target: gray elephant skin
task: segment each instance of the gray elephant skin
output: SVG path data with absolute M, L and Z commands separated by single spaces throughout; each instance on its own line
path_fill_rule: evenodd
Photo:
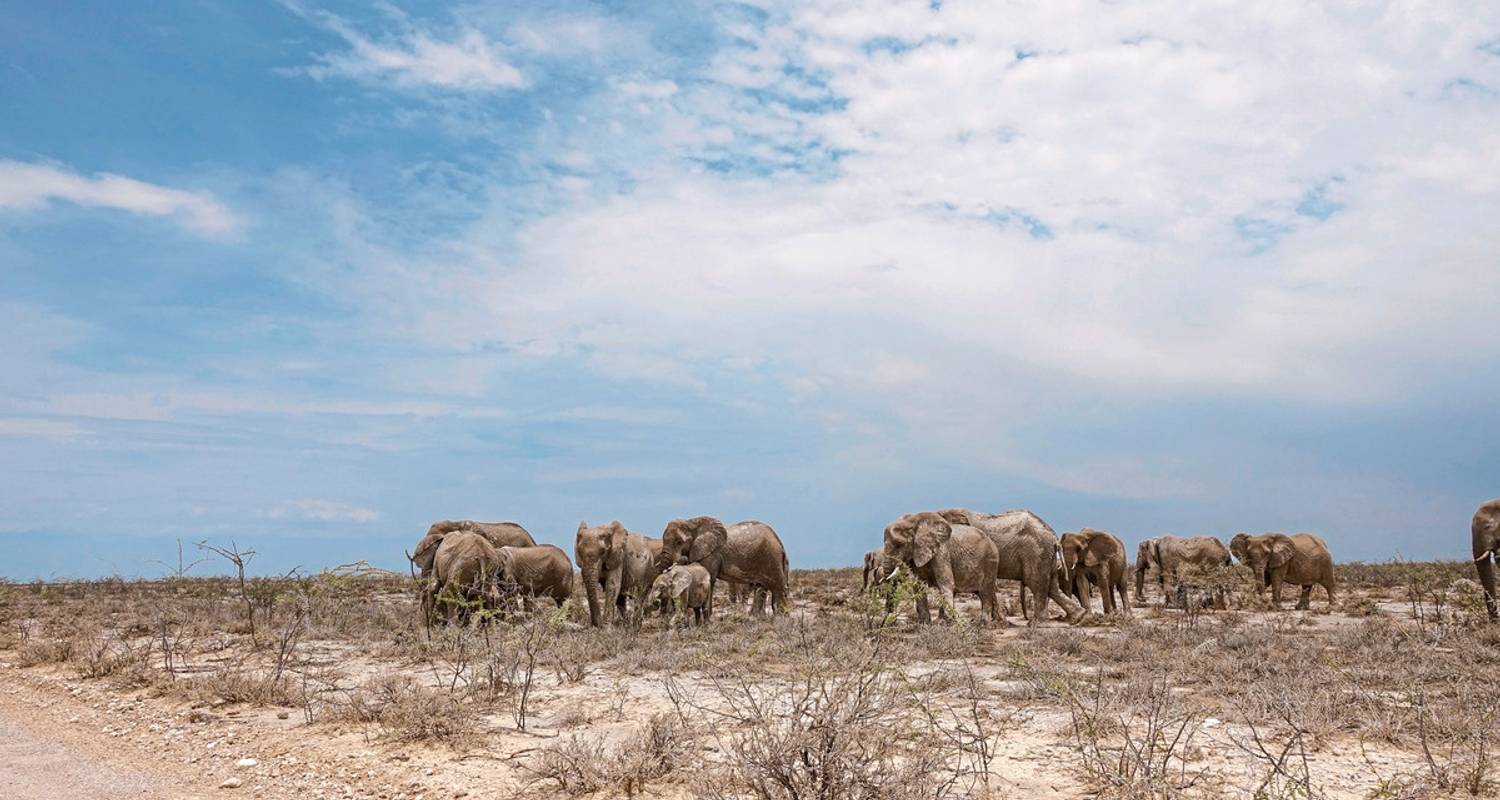
M 1072 593 L 1086 612 L 1091 608 L 1090 585 L 1097 586 L 1100 592 L 1104 612 L 1130 614 L 1130 608 L 1126 578 L 1127 555 L 1123 542 L 1110 533 L 1090 528 L 1083 528 L 1078 531 L 1063 534 L 1060 541 L 1064 576 L 1070 580 Z M 1119 607 L 1115 602 L 1116 593 L 1119 598 Z
M 710 594 L 710 577 L 707 570 L 700 564 L 673 565 L 656 577 L 650 588 L 650 595 L 665 621 L 668 628 L 672 628 L 677 614 L 691 611 L 694 625 L 703 625 Z
M 514 522 L 500 522 L 488 523 L 469 520 L 442 520 L 431 525 L 425 536 L 421 539 L 410 557 L 419 570 L 421 577 L 428 578 L 431 574 L 433 561 L 437 548 L 448 534 L 458 531 L 465 531 L 479 534 L 495 548 L 508 546 L 529 547 L 537 545 L 535 540 L 525 528 Z
M 1479 506 L 1472 520 L 1472 549 L 1474 561 L 1483 590 L 1488 615 L 1491 620 L 1500 619 L 1500 613 L 1497 613 L 1495 563 L 1497 552 L 1500 547 L 1500 498 L 1485 502 Z
M 1063 595 L 1056 568 L 1060 561 L 1060 545 L 1056 532 L 1035 513 L 1019 509 L 992 514 L 963 509 L 947 509 L 936 513 L 951 523 L 969 525 L 981 531 L 995 543 L 999 556 L 999 570 L 997 576 L 1000 580 L 1018 580 L 1021 585 L 1022 612 L 1034 627 L 1044 620 L 1048 599 L 1055 601 L 1063 608 L 1070 620 L 1078 618 L 1083 613 L 1074 603 Z M 1036 599 L 1034 613 L 1027 614 L 1027 593 Z
M 446 612 L 440 618 L 448 622 L 466 622 L 473 606 L 493 607 L 498 604 L 498 576 L 501 560 L 497 551 L 486 539 L 475 533 L 459 531 L 444 536 L 435 549 L 432 560 L 432 579 L 424 590 L 422 600 L 423 611 L 428 619 L 438 618 L 439 604 L 446 606 Z
M 862 590 L 867 591 L 873 586 L 877 584 L 880 580 L 889 570 L 882 568 L 884 560 L 884 549 L 877 549 L 866 552 L 863 559 Z
M 996 591 L 1000 557 L 996 545 L 988 535 L 971 525 L 952 523 L 936 512 L 919 512 L 905 515 L 890 523 L 884 530 L 883 562 L 892 566 L 903 563 L 923 584 L 940 592 L 939 616 L 946 621 L 952 618 L 955 594 L 973 593 L 979 597 L 984 615 L 990 621 L 1005 622 L 998 611 Z M 917 619 L 923 624 L 931 621 L 925 590 L 917 597 Z
M 1142 541 L 1139 545 L 1135 567 L 1136 601 L 1138 605 L 1145 605 L 1145 583 L 1149 569 L 1155 569 L 1157 583 L 1169 607 L 1173 596 L 1185 597 L 1185 590 L 1181 583 L 1181 568 L 1187 565 L 1208 568 L 1233 564 L 1230 551 L 1220 540 L 1212 536 L 1183 537 L 1164 535 Z M 1217 602 L 1221 608 L 1225 605 L 1221 589 Z M 1169 595 L 1166 587 L 1169 580 L 1173 583 L 1173 591 Z
M 498 558 L 497 581 L 501 592 L 518 595 L 530 606 L 530 600 L 537 598 L 551 598 L 560 608 L 572 594 L 573 574 L 572 564 L 563 550 L 549 543 L 530 547 L 502 547 L 495 550 Z
M 643 612 L 648 591 L 659 572 L 657 563 L 662 547 L 661 540 L 633 533 L 616 520 L 593 528 L 581 521 L 576 535 L 574 555 L 581 573 L 589 608 L 591 626 L 600 627 L 607 622 L 607 607 L 614 607 L 621 621 L 627 617 L 627 601 L 633 601 L 638 612 Z
M 1335 586 L 1331 554 L 1325 542 L 1318 536 L 1308 533 L 1301 533 L 1289 536 L 1277 532 L 1255 536 L 1241 532 L 1232 538 L 1229 547 L 1233 555 L 1251 570 L 1255 577 L 1258 594 L 1267 586 L 1271 587 L 1273 604 L 1280 608 L 1282 584 L 1288 583 L 1301 586 L 1301 593 L 1295 609 L 1309 609 L 1311 591 L 1314 585 L 1322 585 L 1327 593 L 1330 606 L 1335 602 Z
M 769 592 L 774 613 L 785 613 L 789 583 L 789 565 L 784 546 L 776 533 L 770 526 L 758 521 L 742 521 L 727 527 L 715 517 L 701 516 L 687 519 L 674 519 L 664 528 L 661 552 L 657 560 L 657 568 L 663 571 L 678 563 L 694 563 L 702 565 L 710 575 L 710 596 L 704 617 L 711 620 L 714 605 L 713 590 L 720 581 L 752 585 Z M 756 613 L 763 610 L 757 596 Z

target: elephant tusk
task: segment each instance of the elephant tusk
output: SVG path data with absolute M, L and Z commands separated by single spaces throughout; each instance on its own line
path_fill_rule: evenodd
M 1485 551 L 1474 558 L 1474 562 L 1479 563 L 1488 560 L 1493 556 L 1494 552 L 1493 548 Z
M 883 583 L 892 579 L 896 574 L 899 569 L 899 566 L 893 567 L 889 574 L 882 578 L 880 582 Z

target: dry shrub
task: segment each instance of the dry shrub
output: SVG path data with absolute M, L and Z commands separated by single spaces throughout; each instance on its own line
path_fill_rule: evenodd
M 24 642 L 18 652 L 17 664 L 23 668 L 37 665 L 69 662 L 73 658 L 75 650 L 75 642 L 70 638 L 38 637 L 33 635 Z
M 657 714 L 651 717 L 635 736 L 613 747 L 607 747 L 602 736 L 574 735 L 541 750 L 535 758 L 522 768 L 532 776 L 528 789 L 537 784 L 549 785 L 560 795 L 571 797 L 594 793 L 606 789 L 615 789 L 630 798 L 641 792 L 648 784 L 662 779 L 686 765 L 685 758 L 692 748 L 686 730 L 674 716 Z
M 146 674 L 150 645 L 149 640 L 143 646 L 136 646 L 129 640 L 120 638 L 94 627 L 86 627 L 75 637 L 74 658 L 79 674 L 86 678 L 102 678 L 112 676 L 122 678 L 124 683 L 132 685 L 141 685 L 150 681 Z
M 952 724 L 953 711 L 911 683 L 876 644 L 864 644 L 838 660 L 809 658 L 796 665 L 789 679 L 710 678 L 707 701 L 670 677 L 665 683 L 681 719 L 715 720 L 708 730 L 724 760 L 706 770 L 699 796 L 716 800 L 747 797 L 762 800 L 817 800 L 974 797 L 986 796 L 994 744 L 980 717 L 974 724 Z
M 389 674 L 374 679 L 351 692 L 349 702 L 342 715 L 354 720 L 378 725 L 385 734 L 402 741 L 419 741 L 428 740 L 451 741 L 459 740 L 475 732 L 479 722 L 478 711 L 451 692 L 425 686 L 409 675 Z
M 300 684 L 294 683 L 289 675 L 276 675 L 271 671 L 256 669 L 242 663 L 235 663 L 210 672 L 177 680 L 177 691 L 198 702 L 219 703 L 244 703 L 259 706 L 273 705 L 288 706 L 303 705 L 303 699 Z

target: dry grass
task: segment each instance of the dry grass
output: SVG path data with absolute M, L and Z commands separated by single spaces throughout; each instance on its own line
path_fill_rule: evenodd
M 1330 614 L 1318 589 L 1311 612 L 1271 612 L 1237 567 L 1188 577 L 1192 591 L 1209 600 L 1222 591 L 1229 610 L 1161 608 L 1158 598 L 1129 618 L 1001 631 L 975 622 L 917 627 L 908 622 L 909 595 L 892 615 L 881 598 L 859 595 L 857 569 L 796 572 L 792 614 L 768 621 L 728 608 L 703 628 L 667 630 L 653 617 L 638 628 L 589 629 L 579 604 L 528 617 L 429 629 L 420 621 L 412 580 L 357 568 L 274 579 L 195 579 L 0 584 L 0 652 L 19 667 L 53 669 L 196 703 L 268 705 L 298 709 L 307 722 L 361 725 L 373 737 L 482 747 L 486 737 L 545 723 L 569 731 L 520 762 L 528 785 L 561 795 L 632 795 L 691 776 L 702 797 L 894 797 L 1003 796 L 1000 750 L 1034 715 L 1063 721 L 1052 733 L 1069 744 L 1071 778 L 1099 797 L 1325 797 L 1331 777 L 1318 766 L 1336 750 L 1384 749 L 1409 756 L 1400 769 L 1369 762 L 1368 797 L 1495 796 L 1492 742 L 1500 710 L 1491 675 L 1500 661 L 1500 629 L 1488 624 L 1471 574 L 1463 563 L 1340 565 L 1341 599 Z M 666 698 L 644 717 L 627 713 L 644 685 Z M 978 618 L 966 601 L 958 617 Z

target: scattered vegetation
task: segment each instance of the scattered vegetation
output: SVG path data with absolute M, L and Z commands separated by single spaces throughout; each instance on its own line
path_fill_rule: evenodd
M 193 578 L 180 569 L 157 581 L 0 583 L 0 659 L 21 667 L 55 670 L 210 706 L 245 704 L 296 708 L 307 723 L 359 726 L 369 737 L 474 749 L 495 731 L 554 731 L 515 763 L 527 786 L 564 796 L 643 794 L 653 785 L 684 782 L 705 798 L 1019 797 L 1006 783 L 1006 748 L 1020 732 L 1042 730 L 1067 745 L 1066 760 L 1052 765 L 1093 796 L 1106 798 L 1319 797 L 1328 792 L 1323 764 L 1336 750 L 1361 752 L 1372 798 L 1497 795 L 1493 751 L 1500 708 L 1490 675 L 1500 659 L 1500 628 L 1485 623 L 1483 595 L 1461 563 L 1340 565 L 1341 599 L 1330 615 L 1315 592 L 1313 612 L 1267 612 L 1247 572 L 1236 566 L 1184 575 L 1185 592 L 1167 609 L 1153 586 L 1149 605 L 1103 624 L 1004 630 L 981 623 L 973 601 L 961 601 L 955 625 L 913 625 L 909 611 L 919 588 L 904 576 L 861 594 L 855 569 L 797 573 L 791 615 L 765 621 L 724 603 L 708 627 L 668 630 L 651 618 L 642 625 L 592 629 L 578 604 L 532 614 L 480 613 L 466 626 L 425 626 L 413 579 L 360 566 L 273 578 Z M 631 712 L 644 683 L 658 702 L 649 713 Z

